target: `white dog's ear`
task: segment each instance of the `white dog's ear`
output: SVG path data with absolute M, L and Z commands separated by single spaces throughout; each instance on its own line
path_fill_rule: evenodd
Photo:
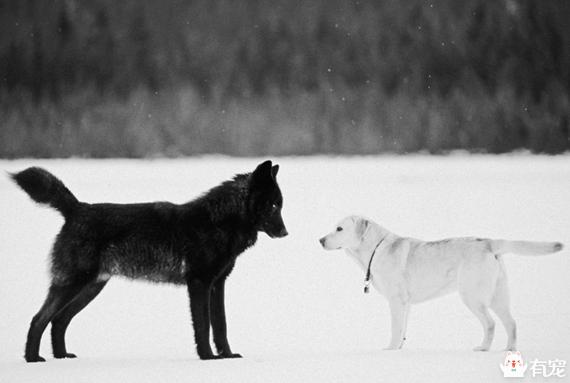
M 356 228 L 356 232 L 357 236 L 361 239 L 364 239 L 370 227 L 370 223 L 367 219 L 363 218 L 361 218 L 357 221 Z

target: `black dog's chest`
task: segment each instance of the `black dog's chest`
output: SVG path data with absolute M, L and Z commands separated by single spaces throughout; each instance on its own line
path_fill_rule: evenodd
M 199 241 L 191 244 L 191 248 L 188 253 L 189 259 L 189 266 L 187 271 L 190 276 L 203 276 L 208 275 L 212 278 L 215 278 L 225 271 L 229 265 L 234 263 L 237 257 L 241 254 L 248 248 L 255 244 L 257 237 L 256 232 L 247 233 L 238 230 L 233 232 L 221 231 L 224 235 L 210 237 L 206 242 Z
M 243 233 L 237 234 L 232 238 L 228 241 L 231 245 L 232 249 L 231 250 L 233 257 L 237 256 L 256 243 L 257 239 L 257 233 L 253 232 L 254 233 Z

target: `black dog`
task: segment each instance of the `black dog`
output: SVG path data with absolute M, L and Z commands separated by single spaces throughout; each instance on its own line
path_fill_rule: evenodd
M 31 322 L 26 344 L 25 357 L 27 362 L 46 361 L 39 354 L 40 341 L 47 324 L 51 322 L 52 347 L 55 358 L 74 358 L 76 355 L 67 352 L 64 339 L 66 330 L 72 318 L 96 297 L 114 274 L 130 278 L 187 285 L 198 355 L 202 359 L 234 358 L 241 356 L 232 352 L 227 340 L 224 301 L 224 281 L 233 269 L 237 256 L 256 242 L 258 230 L 274 238 L 288 235 L 281 214 L 283 200 L 276 178 L 279 167 L 266 160 L 251 173 L 237 175 L 192 201 L 181 205 L 164 202 L 133 204 L 91 204 L 79 202 L 60 180 L 45 170 L 33 167 L 11 176 L 36 202 L 47 204 L 56 209 L 64 216 L 65 222 L 55 241 L 51 256 L 51 283 L 46 300 Z M 210 323 L 213 330 L 213 338 L 219 355 L 214 355 L 209 342 Z

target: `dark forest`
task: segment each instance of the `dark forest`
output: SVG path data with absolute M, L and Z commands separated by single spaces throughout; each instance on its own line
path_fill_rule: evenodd
M 335 1 L 327 0 L 286 1 L 174 0 L 88 0 L 1 0 L 0 11 L 0 157 L 130 157 L 181 156 L 215 153 L 244 156 L 265 155 L 408 153 L 422 151 L 438 154 L 460 149 L 476 152 L 500 153 L 523 149 L 539 153 L 560 153 L 570 148 L 570 1 L 532 0 Z

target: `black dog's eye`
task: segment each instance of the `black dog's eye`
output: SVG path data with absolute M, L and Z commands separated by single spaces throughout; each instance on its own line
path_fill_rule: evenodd
M 337 227 L 336 230 L 338 232 L 342 231 L 344 229 L 341 227 Z
M 278 209 L 278 205 L 276 204 L 272 204 L 272 210 L 275 211 Z

